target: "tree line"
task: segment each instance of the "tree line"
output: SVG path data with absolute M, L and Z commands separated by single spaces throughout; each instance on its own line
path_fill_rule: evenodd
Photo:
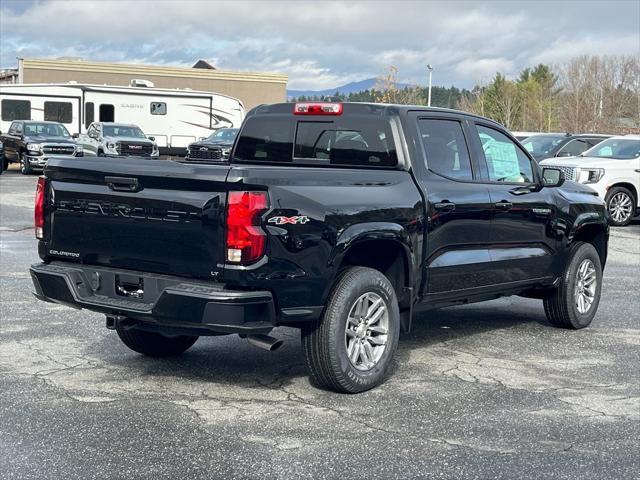
M 541 64 L 522 70 L 517 78 L 509 79 L 498 71 L 489 83 L 476 85 L 471 90 L 437 86 L 432 87 L 432 106 L 458 109 L 488 117 L 515 131 L 591 133 L 608 133 L 613 134 L 640 133 L 640 57 L 628 56 L 579 56 L 558 67 Z M 379 78 L 375 88 L 346 95 L 336 92 L 333 96 L 311 97 L 301 96 L 293 101 L 339 101 L 427 105 L 428 89 L 420 86 L 398 87 L 397 77 L 398 69 L 392 66 L 385 75 Z

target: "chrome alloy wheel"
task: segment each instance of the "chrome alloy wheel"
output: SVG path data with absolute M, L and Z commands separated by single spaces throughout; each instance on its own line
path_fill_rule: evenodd
M 633 209 L 632 200 L 629 195 L 623 192 L 617 192 L 609 201 L 608 210 L 613 219 L 618 223 L 624 223 L 632 214 Z
M 584 314 L 590 310 L 595 298 L 597 283 L 597 276 L 595 267 L 593 263 L 590 259 L 583 260 L 578 269 L 576 274 L 575 295 L 574 295 L 576 307 L 579 313 Z
M 389 313 L 386 304 L 381 296 L 372 292 L 367 292 L 359 297 L 354 303 L 349 312 L 345 328 L 345 344 L 350 362 L 357 370 L 366 371 L 371 369 L 377 364 L 384 353 L 388 339 L 389 321 Z

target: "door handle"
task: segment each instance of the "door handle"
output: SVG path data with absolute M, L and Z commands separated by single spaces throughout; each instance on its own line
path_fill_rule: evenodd
M 436 203 L 434 205 L 435 209 L 443 211 L 451 211 L 455 210 L 456 206 L 455 203 L 450 202 L 446 200 L 442 200 L 444 201 Z
M 512 203 L 504 200 L 503 201 L 495 203 L 494 205 L 496 209 L 507 211 L 511 209 L 512 209 L 513 205 Z
M 137 178 L 117 177 L 106 176 L 105 181 L 110 189 L 116 191 L 136 192 L 140 190 L 140 186 Z

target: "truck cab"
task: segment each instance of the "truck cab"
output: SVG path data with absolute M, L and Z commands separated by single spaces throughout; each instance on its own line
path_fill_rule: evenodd
M 138 125 L 107 122 L 93 122 L 88 128 L 86 134 L 82 134 L 78 135 L 78 142 L 82 144 L 87 155 L 96 156 L 128 156 L 159 157 L 159 150 L 154 137 L 147 137 Z
M 518 295 L 541 299 L 550 324 L 576 330 L 588 326 L 597 312 L 608 243 L 607 214 L 602 201 L 589 187 L 565 181 L 561 169 L 543 169 L 502 126 L 488 119 L 457 111 L 414 106 L 348 103 L 286 103 L 256 107 L 248 114 L 231 151 L 229 163 L 156 161 L 136 162 L 123 157 L 104 163 L 90 157 L 79 162 L 58 161 L 48 165 L 36 196 L 36 228 L 42 262 L 31 267 L 37 298 L 102 312 L 124 343 L 139 353 L 160 356 L 182 353 L 202 335 L 238 334 L 267 349 L 275 349 L 280 341 L 269 333 L 277 326 L 300 327 L 305 360 L 314 384 L 342 392 L 358 393 L 380 384 L 387 373 L 402 330 L 409 331 L 417 312 L 434 312 L 436 308 Z

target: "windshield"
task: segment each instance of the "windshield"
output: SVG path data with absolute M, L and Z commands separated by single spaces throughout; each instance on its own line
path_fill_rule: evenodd
M 640 139 L 613 138 L 604 141 L 582 154 L 584 156 L 603 158 L 622 159 L 632 159 L 640 157 Z
M 107 137 L 125 137 L 146 138 L 144 134 L 140 128 L 135 126 L 127 126 L 107 125 L 103 125 L 103 135 Z
M 535 157 L 542 157 L 546 155 L 550 155 L 556 148 L 560 144 L 567 138 L 565 135 L 535 135 L 527 138 L 521 142 L 521 143 L 529 153 Z
M 50 123 L 25 123 L 24 128 L 24 134 L 28 136 L 39 136 L 60 137 L 69 138 L 70 136 L 69 132 L 64 126 L 60 124 Z
M 218 130 L 209 136 L 206 140 L 213 141 L 222 141 L 230 143 L 234 141 L 236 136 L 238 132 L 238 129 L 224 128 Z

